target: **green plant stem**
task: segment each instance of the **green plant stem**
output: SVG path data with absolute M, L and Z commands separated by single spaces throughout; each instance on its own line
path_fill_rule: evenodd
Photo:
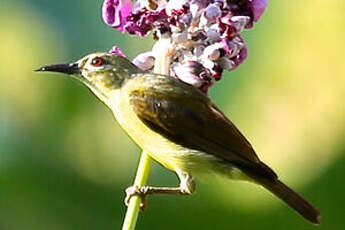
M 127 210 L 122 229 L 125 230 L 134 230 L 135 228 L 140 208 L 141 200 L 142 199 L 138 196 L 133 196 L 130 200 Z M 151 166 L 151 159 L 148 154 L 144 151 L 143 151 L 141 155 L 134 184 L 135 185 L 140 187 L 145 185 L 147 181 L 149 174 Z
M 158 41 L 157 41 L 153 49 L 153 53 L 155 54 L 155 62 L 154 73 L 161 74 L 169 75 L 170 55 L 170 39 L 166 38 L 162 38 Z M 122 230 L 134 230 L 136 225 L 140 209 L 141 200 L 140 196 L 133 196 L 130 200 L 124 220 Z M 134 185 L 140 187 L 146 185 L 148 177 L 150 172 L 151 164 L 151 159 L 147 152 L 143 151 L 141 155 L 134 183 Z

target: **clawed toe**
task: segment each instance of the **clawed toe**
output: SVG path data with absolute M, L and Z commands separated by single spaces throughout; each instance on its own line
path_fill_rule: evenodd
M 127 207 L 129 204 L 129 202 L 132 196 L 133 197 L 135 195 L 140 194 L 139 187 L 137 186 L 130 186 L 132 187 L 128 187 L 125 191 L 126 195 L 124 202 Z
M 136 195 L 140 196 L 141 198 L 141 200 L 140 209 L 143 210 L 145 209 L 147 205 L 146 198 L 146 190 L 147 190 L 144 185 L 144 187 L 141 187 L 134 185 L 130 187 L 129 187 L 125 190 L 126 196 L 124 202 L 126 206 L 128 206 L 131 198 Z

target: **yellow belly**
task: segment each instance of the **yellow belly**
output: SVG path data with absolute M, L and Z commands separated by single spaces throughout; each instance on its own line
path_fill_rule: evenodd
M 116 119 L 122 127 L 134 141 L 154 159 L 169 169 L 178 172 L 180 171 L 192 174 L 196 174 L 205 173 L 214 167 L 213 163 L 218 160 L 211 155 L 198 151 L 189 149 L 176 144 L 155 132 L 145 125 L 137 116 L 130 105 L 128 97 L 119 91 L 117 95 L 113 95 L 110 106 L 112 109 Z

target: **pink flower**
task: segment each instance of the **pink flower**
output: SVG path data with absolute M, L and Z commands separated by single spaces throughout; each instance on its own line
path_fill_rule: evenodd
M 267 0 L 158 0 L 154 1 L 148 0 L 138 0 L 135 4 L 130 0 L 105 0 L 102 9 L 102 15 L 105 23 L 122 32 L 126 32 L 133 35 L 146 36 L 152 32 L 156 37 L 163 36 L 171 39 L 171 46 L 173 50 L 170 65 L 170 74 L 179 79 L 198 88 L 206 94 L 209 87 L 216 81 L 220 80 L 224 70 L 232 71 L 238 67 L 247 57 L 247 46 L 241 36 L 243 30 L 252 28 L 255 22 L 259 20 L 267 5 Z M 147 52 L 138 55 L 133 61 L 136 65 L 146 71 L 152 71 L 155 58 L 151 52 Z M 121 55 L 124 55 L 116 46 L 111 52 Z
M 118 55 L 116 56 L 126 57 L 126 56 L 119 47 L 115 46 L 113 46 L 109 51 L 109 53 L 114 54 Z
M 115 0 L 105 0 L 102 7 L 102 16 L 105 23 L 110 26 L 117 29 L 122 32 L 124 32 L 124 26 L 126 23 L 126 18 L 131 14 L 132 10 L 132 3 L 131 1 Z
M 255 22 L 259 20 L 265 9 L 267 5 L 267 0 L 252 0 L 251 9 L 252 7 L 253 15 L 253 19 Z

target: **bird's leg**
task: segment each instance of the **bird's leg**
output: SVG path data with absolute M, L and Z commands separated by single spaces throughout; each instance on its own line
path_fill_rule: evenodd
M 180 173 L 179 171 L 178 176 L 180 180 L 180 186 L 178 187 L 161 187 L 143 186 L 141 187 L 134 185 L 126 189 L 126 191 L 125 204 L 128 206 L 130 200 L 133 196 L 137 195 L 141 197 L 141 203 L 140 207 L 143 211 L 144 210 L 146 206 L 146 196 L 150 194 L 173 194 L 188 195 L 192 194 L 195 190 L 195 184 L 193 179 L 189 174 L 181 172 Z

